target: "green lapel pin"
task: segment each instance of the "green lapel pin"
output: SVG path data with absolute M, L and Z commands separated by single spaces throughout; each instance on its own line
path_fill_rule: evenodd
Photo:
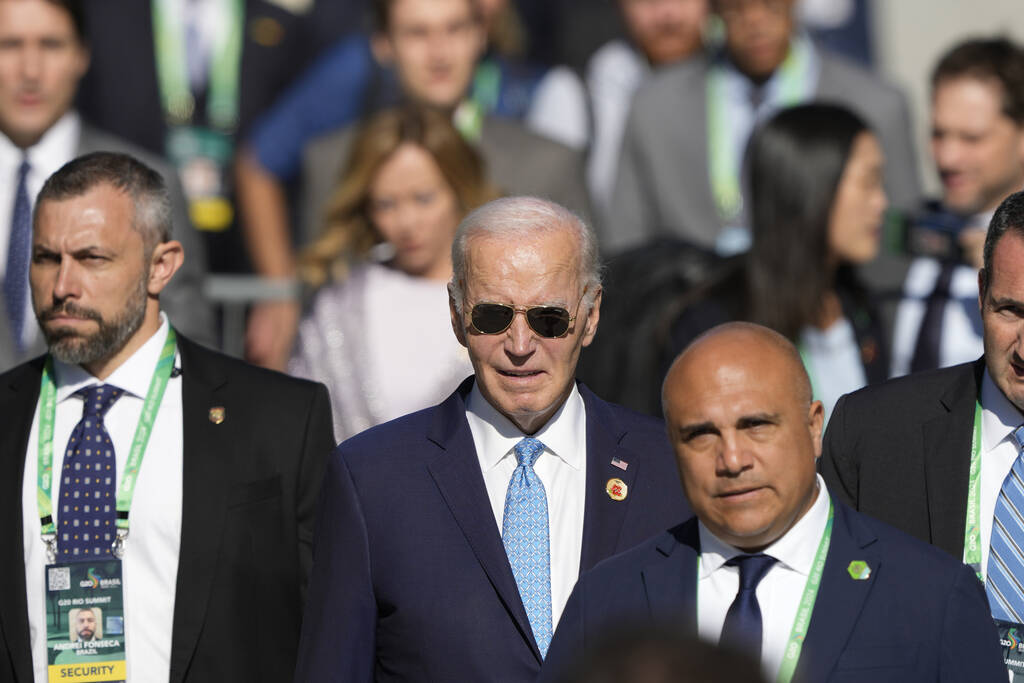
M 871 569 L 866 562 L 858 560 L 850 563 L 847 570 L 852 579 L 857 580 L 866 580 L 870 577 Z

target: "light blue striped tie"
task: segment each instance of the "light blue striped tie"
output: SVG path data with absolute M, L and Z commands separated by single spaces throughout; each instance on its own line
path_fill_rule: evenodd
M 504 546 L 537 644 L 542 656 L 545 656 L 552 636 L 552 617 L 550 571 L 549 525 L 546 493 L 543 485 L 532 466 L 545 448 L 543 442 L 527 436 L 515 445 L 514 449 L 518 464 L 510 480 L 506 496 L 502 534 Z
M 996 619 L 1018 623 L 1024 623 L 1024 548 L 1024 462 L 1019 453 L 1024 444 L 1024 424 L 1011 433 L 1018 448 L 1018 456 L 1003 483 L 996 502 L 987 569 L 986 591 L 989 599 L 992 615 Z

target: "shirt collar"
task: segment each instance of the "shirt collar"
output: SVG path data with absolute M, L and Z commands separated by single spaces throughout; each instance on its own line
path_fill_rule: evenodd
M 74 157 L 80 135 L 81 123 L 78 114 L 73 110 L 69 110 L 48 129 L 36 144 L 24 150 L 16 146 L 6 135 L 0 134 L 0 157 L 15 170 L 21 162 L 23 156 L 27 156 L 34 173 L 38 173 L 44 179 L 57 170 L 70 159 Z
M 827 522 L 830 499 L 825 482 L 820 475 L 816 475 L 818 490 L 818 495 L 808 512 L 785 534 L 761 552 L 775 558 L 779 563 L 804 576 L 808 576 L 812 567 Z M 700 558 L 700 578 L 706 578 L 719 569 L 728 561 L 745 552 L 726 543 L 717 537 L 700 522 L 698 526 L 701 553 Z
M 152 377 L 168 334 L 169 324 L 165 314 L 161 312 L 161 325 L 156 332 L 103 382 L 118 387 L 127 393 L 142 399 L 147 395 Z M 54 359 L 55 382 L 57 389 L 57 403 L 67 399 L 80 389 L 102 383 L 80 365 L 65 363 Z
M 982 444 L 983 452 L 990 452 L 1011 435 L 1012 431 L 1024 422 L 1024 417 L 1018 409 L 1012 404 L 995 384 L 986 368 L 983 374 L 981 390 L 982 420 Z
M 485 399 L 479 389 L 478 381 L 474 383 L 466 404 L 467 416 L 475 425 L 474 433 L 481 440 L 479 457 L 483 471 L 490 471 L 502 460 L 511 454 L 515 445 L 526 436 L 522 431 Z M 577 471 L 582 467 L 586 449 L 585 407 L 575 382 L 569 395 L 555 414 L 533 437 L 545 444 L 545 451 L 552 453 Z

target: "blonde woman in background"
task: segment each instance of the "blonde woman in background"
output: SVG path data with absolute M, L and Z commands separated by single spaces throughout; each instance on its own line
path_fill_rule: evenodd
M 384 111 L 371 118 L 360 130 L 347 164 L 329 204 L 323 233 L 301 256 L 302 277 L 318 291 L 301 323 L 289 367 L 291 374 L 324 382 L 331 393 L 336 438 L 340 441 L 374 425 L 441 401 L 472 371 L 465 349 L 459 344 L 451 330 L 446 284 L 451 275 L 451 244 L 459 221 L 470 210 L 496 196 L 485 179 L 482 160 L 441 113 L 411 107 Z

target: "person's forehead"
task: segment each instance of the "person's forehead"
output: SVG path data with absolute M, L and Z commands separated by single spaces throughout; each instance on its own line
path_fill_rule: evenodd
M 932 111 L 933 117 L 957 115 L 967 120 L 983 121 L 995 117 L 1002 117 L 1010 121 L 1003 111 L 1004 90 L 1001 82 L 994 78 L 982 78 L 967 75 L 947 78 L 937 82 L 932 94 Z
M 38 35 L 57 36 L 64 38 L 77 38 L 73 19 L 66 9 L 55 3 L 44 0 L 0 0 L 0 35 L 6 38 L 17 37 L 26 37 Z
M 86 239 L 102 239 L 108 241 L 123 241 L 129 233 L 137 232 L 134 228 L 134 204 L 129 196 L 108 185 L 99 185 L 80 195 L 59 199 L 50 199 L 40 202 L 37 209 L 35 241 L 50 242 L 55 241 L 73 243 Z
M 439 24 L 451 21 L 470 20 L 473 16 L 473 9 L 472 0 L 394 0 L 389 7 L 389 24 L 392 29 L 400 29 L 415 25 L 420 25 L 425 23 Z
M 698 343 L 702 345 L 683 357 L 681 365 L 674 374 L 672 388 L 675 404 L 685 409 L 698 412 L 713 409 L 735 413 L 773 411 L 780 410 L 797 401 L 795 371 L 789 358 L 780 350 L 766 343 L 742 336 L 718 339 L 712 337 Z
M 1010 296 L 1017 299 L 1024 300 L 1024 237 L 1015 230 L 1008 230 L 995 243 L 992 254 L 992 263 L 990 279 L 990 289 L 995 290 L 1007 289 L 999 294 L 1003 296 Z
M 572 296 L 578 284 L 579 266 L 579 251 L 572 236 L 562 231 L 524 236 L 510 235 L 481 235 L 470 239 L 467 245 L 467 288 L 479 295 L 501 295 L 514 297 L 516 304 L 539 300 L 564 299 Z

